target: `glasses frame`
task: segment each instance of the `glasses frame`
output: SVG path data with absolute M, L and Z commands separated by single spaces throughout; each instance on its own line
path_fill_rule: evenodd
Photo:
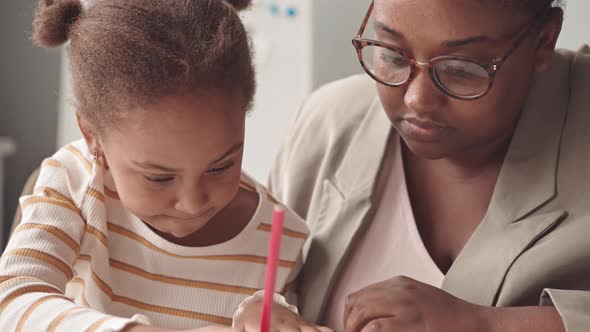
M 429 75 L 437 87 L 445 94 L 453 98 L 461 100 L 476 100 L 488 94 L 492 87 L 496 75 L 504 63 L 514 52 L 518 48 L 528 35 L 536 26 L 535 22 L 539 23 L 544 22 L 551 8 L 545 8 L 535 15 L 533 19 L 522 28 L 518 36 L 504 55 L 487 62 L 481 62 L 469 57 L 444 55 L 435 57 L 426 62 L 419 62 L 415 58 L 411 57 L 402 49 L 388 43 L 362 37 L 365 30 L 374 7 L 374 1 L 372 1 L 367 12 L 360 28 L 356 36 L 352 39 L 352 43 L 356 50 L 359 61 L 365 72 L 376 81 L 384 85 L 392 87 L 400 87 L 408 83 L 415 77 L 416 67 L 421 67 L 428 68 Z M 433 69 L 438 63 L 450 60 L 456 60 L 468 62 L 482 67 L 488 74 L 489 79 L 489 83 L 485 91 L 473 96 L 463 96 L 455 94 L 447 89 L 439 82 Z M 378 46 L 398 53 L 409 60 L 410 64 L 410 73 L 407 79 L 400 83 L 389 83 L 375 77 L 364 63 L 362 53 L 363 48 L 369 46 Z

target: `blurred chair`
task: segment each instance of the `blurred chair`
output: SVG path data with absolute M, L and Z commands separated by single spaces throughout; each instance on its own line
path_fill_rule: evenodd
M 29 177 L 26 182 L 24 186 L 22 191 L 21 196 L 30 195 L 34 193 L 34 187 L 40 172 L 40 168 L 37 168 Z M 19 204 L 16 211 L 8 238 L 10 238 L 16 227 L 21 223 L 22 213 L 20 208 L 20 204 Z

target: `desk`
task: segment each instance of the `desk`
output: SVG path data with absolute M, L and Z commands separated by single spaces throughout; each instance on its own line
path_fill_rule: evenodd
M 3 208 L 4 200 L 4 176 L 5 178 L 4 169 L 4 164 L 5 158 L 11 155 L 15 152 L 15 144 L 13 140 L 9 138 L 4 137 L 0 137 L 0 249 L 4 247 L 3 238 L 4 240 L 4 233 L 5 221 L 3 220 L 4 214 Z

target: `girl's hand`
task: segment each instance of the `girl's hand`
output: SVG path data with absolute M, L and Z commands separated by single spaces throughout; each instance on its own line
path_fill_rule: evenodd
M 213 325 L 200 328 L 196 329 L 186 330 L 174 330 L 143 325 L 135 324 L 136 325 L 131 325 L 122 331 L 125 332 L 243 332 L 243 330 L 233 328 L 225 326 L 221 326 Z
M 490 327 L 485 318 L 486 307 L 475 305 L 459 299 L 439 289 L 406 277 L 397 277 L 379 283 L 368 286 L 352 294 L 347 298 L 344 315 L 344 324 L 346 332 L 375 332 L 379 331 L 412 332 L 490 332 Z
M 320 327 L 314 324 L 305 321 L 302 317 L 282 306 L 277 304 L 273 304 L 270 325 L 270 332 L 334 332 L 330 329 L 325 327 Z M 245 309 L 235 320 L 235 325 L 239 330 L 247 332 L 260 332 L 260 322 L 262 310 L 262 301 L 249 304 Z
M 235 328 L 224 326 L 209 326 L 201 328 L 192 330 L 184 331 L 187 332 L 243 332 L 243 330 Z

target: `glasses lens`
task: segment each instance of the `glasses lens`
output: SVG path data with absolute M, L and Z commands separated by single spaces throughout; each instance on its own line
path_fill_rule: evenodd
M 362 58 L 366 68 L 378 81 L 389 84 L 401 84 L 406 82 L 410 76 L 411 70 L 410 61 L 400 53 L 391 50 L 383 47 L 370 45 L 371 46 L 365 46 L 362 50 Z
M 485 92 L 488 88 L 490 79 L 487 71 L 481 66 L 472 62 L 460 60 L 446 60 L 438 63 L 433 67 L 435 77 L 439 84 L 447 91 L 458 96 L 465 97 L 470 97 L 477 96 Z

